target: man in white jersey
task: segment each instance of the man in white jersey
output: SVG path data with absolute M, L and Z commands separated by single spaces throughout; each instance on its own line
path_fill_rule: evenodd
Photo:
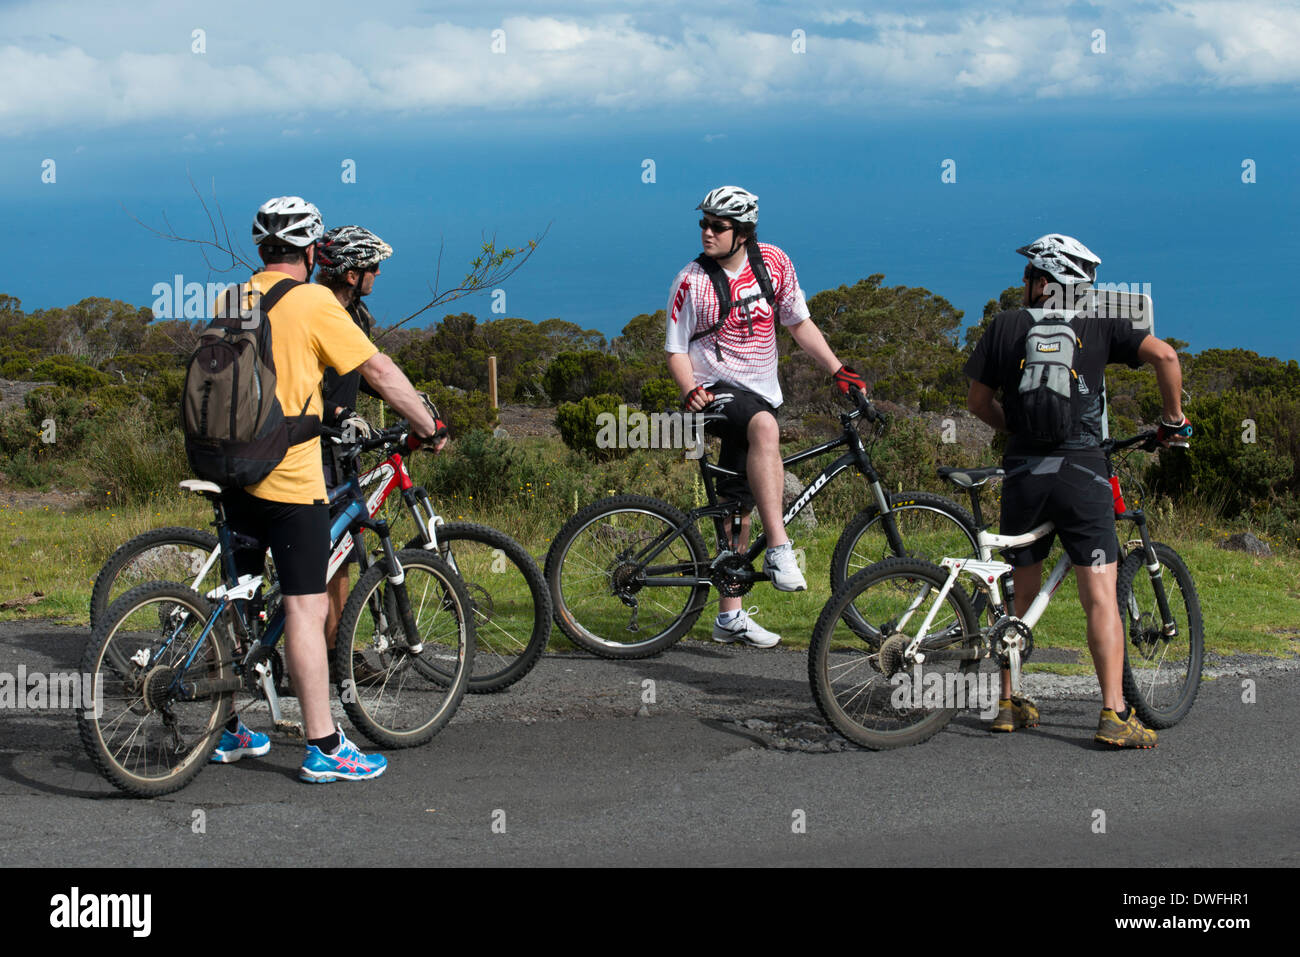
M 721 498 L 740 498 L 745 505 L 740 541 L 732 544 L 737 552 L 747 548 L 751 509 L 756 505 L 769 539 L 763 569 L 779 591 L 799 591 L 807 588 L 782 521 L 783 468 L 775 410 L 783 401 L 777 374 L 776 320 L 788 329 L 797 344 L 824 368 L 845 395 L 852 386 L 867 391 L 861 376 L 841 364 L 813 322 L 791 260 L 779 247 L 757 242 L 758 197 L 736 186 L 723 186 L 711 191 L 700 204 L 703 254 L 679 272 L 670 291 L 665 346 L 669 371 L 683 393 L 686 410 L 725 413 L 719 465 L 739 473 L 739 480 L 718 482 Z M 760 648 L 778 644 L 780 636 L 757 625 L 742 607 L 741 597 L 721 597 L 712 638 L 724 643 L 741 640 Z

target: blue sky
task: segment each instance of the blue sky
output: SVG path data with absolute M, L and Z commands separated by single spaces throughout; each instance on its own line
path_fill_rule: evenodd
M 129 217 L 198 237 L 206 226 L 187 179 L 212 190 L 244 250 L 253 210 L 268 196 L 294 192 L 319 204 L 329 226 L 360 221 L 395 245 L 371 302 L 380 319 L 396 320 L 424 304 L 441 242 L 444 281 L 458 279 L 485 232 L 507 245 L 551 229 L 532 261 L 505 285 L 507 314 L 536 320 L 559 316 L 613 335 L 634 315 L 663 307 L 672 275 L 699 250 L 694 206 L 710 186 L 736 182 L 760 195 L 760 236 L 790 252 L 808 294 L 875 274 L 944 295 L 974 322 L 986 300 L 1017 281 L 1022 262 L 1011 250 L 1049 230 L 1076 235 L 1102 256 L 1101 280 L 1151 283 L 1159 334 L 1189 340 L 1194 348 L 1239 346 L 1286 358 L 1300 357 L 1300 319 L 1288 287 L 1300 254 L 1300 95 L 1300 5 L 1289 3 L 986 4 L 942 3 L 875 4 L 867 14 L 839 4 L 716 4 L 579 2 L 536 8 L 493 3 L 385 4 L 372 9 L 324 2 L 273 27 L 259 4 L 137 4 L 124 13 L 79 0 L 0 4 L 0 221 L 19 228 L 0 286 L 31 309 L 103 294 L 148 306 L 156 281 L 215 279 L 194 249 L 161 241 Z M 449 307 L 493 318 L 484 295 Z M 343 160 L 356 160 L 356 183 L 341 182 Z M 956 183 L 941 182 L 942 163 L 956 161 Z M 56 161 L 56 182 L 41 182 L 44 160 Z M 1254 161 L 1255 183 L 1242 182 L 1244 161 Z M 643 182 L 643 161 L 654 160 L 654 183 Z

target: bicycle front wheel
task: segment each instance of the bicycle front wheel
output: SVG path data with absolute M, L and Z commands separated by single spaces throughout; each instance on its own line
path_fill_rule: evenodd
M 79 734 L 92 761 L 105 777 L 119 789 L 140 797 L 154 797 L 178 790 L 191 781 L 208 762 L 231 710 L 235 683 L 233 657 L 224 621 L 207 628 L 211 607 L 203 597 L 185 585 L 172 582 L 151 582 L 135 587 L 113 602 L 92 634 L 81 662 L 81 680 L 92 680 L 94 706 L 78 713 Z
M 1157 597 L 1155 580 L 1146 566 L 1143 551 L 1138 548 L 1123 561 L 1117 575 L 1117 595 L 1125 633 L 1125 659 L 1123 677 L 1124 697 L 1147 726 L 1158 729 L 1171 727 L 1187 715 L 1198 693 L 1203 661 L 1203 623 L 1199 598 L 1189 571 L 1174 549 L 1162 543 L 1153 543 L 1160 566 L 1160 580 L 1169 605 L 1170 621 L 1163 621 Z
M 644 658 L 664 651 L 689 631 L 703 609 L 710 586 L 693 580 L 708 569 L 708 554 L 697 529 L 671 504 L 647 496 L 623 495 L 601 500 L 579 511 L 559 531 L 548 553 L 545 568 L 557 625 L 575 644 L 599 656 L 616 659 Z
M 166 527 L 145 532 L 132 538 L 115 550 L 99 571 L 93 585 L 89 616 L 92 630 L 98 625 L 111 603 L 130 589 L 146 582 L 157 581 L 185 582 L 203 595 L 221 583 L 222 571 L 220 561 L 214 561 L 205 573 L 204 567 L 218 543 L 216 535 L 204 530 L 181 527 Z
M 513 538 L 493 528 L 471 523 L 450 523 L 437 526 L 438 554 L 464 582 L 474 608 L 475 638 L 474 664 L 468 687 L 469 693 L 488 693 L 503 690 L 526 676 L 544 653 L 552 628 L 552 606 L 544 578 L 528 551 Z M 423 541 L 416 537 L 406 547 L 420 549 Z
M 399 584 L 389 581 L 388 561 L 381 561 L 364 572 L 353 589 L 342 612 L 334 658 L 344 708 L 356 729 L 379 747 L 406 748 L 426 743 L 451 720 L 466 690 L 474 659 L 474 632 L 472 603 L 463 583 L 440 558 L 426 551 L 409 549 L 397 552 L 404 578 Z M 409 633 L 400 610 L 403 590 L 408 601 L 414 634 Z
M 831 559 L 830 580 L 833 593 L 864 568 L 890 557 L 910 557 L 937 564 L 943 558 L 978 557 L 977 531 L 973 516 L 959 504 L 941 496 L 925 492 L 903 492 L 890 495 L 890 515 L 895 523 L 902 545 L 902 553 L 891 547 L 885 528 L 885 515 L 875 505 L 858 513 L 849 521 L 837 543 Z
M 964 590 L 954 587 L 936 609 L 934 603 L 948 576 L 944 569 L 916 559 L 889 558 L 856 574 L 825 604 L 810 641 L 808 663 L 810 684 L 819 709 L 830 725 L 851 742 L 870 749 L 888 749 L 921 743 L 942 729 L 961 707 L 978 705 L 978 618 Z M 919 634 L 924 664 L 906 660 L 904 652 Z M 921 629 L 933 609 L 930 627 Z

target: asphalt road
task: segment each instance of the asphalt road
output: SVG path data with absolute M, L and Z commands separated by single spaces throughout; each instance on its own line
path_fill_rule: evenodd
M 993 735 L 968 711 L 923 745 L 887 752 L 853 750 L 822 724 L 808 690 L 805 654 L 687 642 L 656 659 L 620 664 L 577 655 L 548 655 L 525 681 L 499 696 L 469 696 L 451 725 L 422 749 L 389 753 L 389 771 L 375 782 L 310 787 L 295 780 L 302 747 L 281 737 L 267 757 L 206 768 L 187 789 L 146 802 L 122 796 L 97 776 L 82 749 L 72 712 L 0 710 L 0 864 L 22 866 L 257 865 L 986 865 L 1227 866 L 1300 864 L 1300 800 L 1295 729 L 1300 680 L 1296 662 L 1236 661 L 1205 682 L 1190 716 L 1148 752 L 1102 752 L 1091 744 L 1099 703 L 1085 680 L 1029 676 L 1028 690 L 1042 705 L 1042 726 L 1012 735 Z M 0 623 L 0 672 L 71 670 L 80 657 L 86 631 L 42 622 Z M 642 706 L 644 680 L 654 680 L 655 704 Z M 1242 701 L 1245 677 L 1255 680 L 1256 702 Z M 248 715 L 253 727 L 267 728 L 264 713 Z

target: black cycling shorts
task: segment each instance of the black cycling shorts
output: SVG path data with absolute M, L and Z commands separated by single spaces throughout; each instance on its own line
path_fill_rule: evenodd
M 715 401 L 704 411 L 723 414 L 727 417 L 725 422 L 711 423 L 707 431 L 721 437 L 721 447 L 717 465 L 736 472 L 738 477 L 722 477 L 715 483 L 720 500 L 739 499 L 746 511 L 751 510 L 755 504 L 747 479 L 748 429 L 750 421 L 758 414 L 766 411 L 776 417 L 776 408 L 754 392 L 725 382 L 718 382 L 704 387 L 715 396 Z
M 1046 521 L 1054 522 L 1056 532 L 1027 546 L 1005 551 L 1006 560 L 1017 568 L 1045 561 L 1056 535 L 1060 536 L 1063 548 L 1075 566 L 1093 565 L 1101 552 L 1102 564 L 1114 563 L 1118 557 L 1118 541 L 1115 528 L 1113 498 L 1105 460 L 1100 454 L 1060 454 L 1027 458 L 1006 458 L 1003 464 L 1006 474 L 1002 490 L 1000 535 L 1017 535 L 1026 533 Z
M 259 499 L 240 489 L 226 493 L 224 500 L 227 522 L 231 530 L 245 539 L 235 551 L 236 568 L 240 575 L 264 573 L 264 552 L 270 548 L 283 595 L 312 595 L 326 592 L 326 574 L 330 550 L 330 517 L 328 505 L 283 503 Z

